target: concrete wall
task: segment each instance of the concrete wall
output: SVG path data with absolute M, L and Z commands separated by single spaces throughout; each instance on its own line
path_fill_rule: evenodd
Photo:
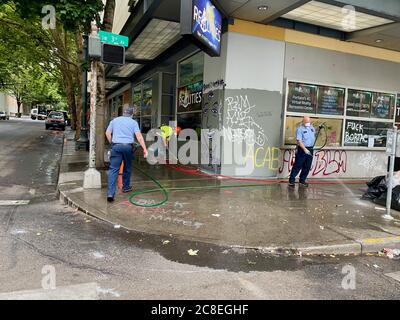
M 226 85 L 218 94 L 218 99 L 223 101 L 222 114 L 222 127 L 229 136 L 230 129 L 254 129 L 256 135 L 254 149 L 243 151 L 243 157 L 251 174 L 239 170 L 237 165 L 225 164 L 227 159 L 226 151 L 222 150 L 222 174 L 232 176 L 248 175 L 255 177 L 288 177 L 294 162 L 294 150 L 282 148 L 282 133 L 286 79 L 322 83 L 393 92 L 400 92 L 400 83 L 397 78 L 400 73 L 400 64 L 392 62 L 312 47 L 231 32 L 224 35 L 221 58 L 212 58 L 205 55 L 204 84 L 223 79 Z M 384 174 L 387 166 L 387 157 L 384 151 L 361 149 L 343 149 L 337 150 L 325 149 L 316 153 L 310 177 L 317 178 L 365 178 Z M 237 137 L 229 137 L 235 141 Z
M 286 47 L 285 68 L 285 79 L 305 81 L 330 84 L 392 92 L 400 92 L 399 76 L 400 72 L 400 64 L 392 62 L 322 49 L 287 43 Z M 387 157 L 384 151 L 376 151 L 363 149 L 359 150 L 341 149 L 343 150 L 322 150 L 316 154 L 310 176 L 320 178 L 365 178 L 385 174 L 387 165 Z M 281 163 L 277 176 L 285 177 L 291 172 L 294 150 L 287 149 L 281 151 L 280 158 Z
M 283 92 L 283 82 L 285 47 L 284 42 L 272 40 L 230 32 L 227 36 L 227 46 L 226 63 L 224 117 L 223 125 L 225 132 L 229 135 L 233 134 L 234 130 L 240 129 L 243 134 L 232 138 L 233 142 L 240 142 L 246 129 L 253 129 L 255 133 L 255 142 L 254 149 L 249 152 L 243 151 L 247 163 L 264 163 L 258 167 L 254 166 L 251 176 L 262 177 L 271 177 L 276 176 L 276 170 L 270 161 L 265 161 L 266 158 L 271 157 L 279 150 L 281 134 Z M 223 164 L 222 173 L 226 175 L 242 175 L 237 170 L 237 165 L 231 165 Z M 225 163 L 229 156 L 224 152 L 223 157 Z
M 360 178 L 373 177 L 386 174 L 387 165 L 387 157 L 383 151 L 363 151 L 328 149 L 324 149 L 315 153 L 312 167 L 309 176 L 311 178 Z M 294 164 L 295 154 L 295 149 L 282 149 L 279 158 L 279 162 L 278 177 L 282 178 L 286 178 L 289 176 Z
M 340 85 L 395 92 L 400 91 L 400 83 L 399 79 L 400 69 L 400 64 L 392 62 L 343 53 L 301 45 L 286 43 L 285 73 L 285 78 L 291 79 Z

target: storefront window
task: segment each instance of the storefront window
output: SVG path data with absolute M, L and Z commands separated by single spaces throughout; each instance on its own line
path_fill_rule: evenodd
M 205 53 L 200 52 L 180 62 L 178 66 L 179 75 L 178 76 L 179 81 L 178 94 L 177 116 L 178 126 L 183 129 L 188 128 L 199 130 L 201 127 L 201 120 L 203 85 L 204 54 Z
M 202 115 L 201 112 L 199 113 L 190 113 L 178 114 L 177 119 L 178 125 L 182 130 L 185 129 L 192 129 L 197 131 L 199 137 L 200 137 L 202 124 L 202 118 L 201 120 Z
M 141 108 L 141 112 L 142 116 L 151 116 L 152 108 L 153 89 L 152 88 L 152 79 L 150 79 L 143 82 L 143 102 Z
M 204 63 L 204 52 L 200 52 L 196 54 L 179 63 L 178 69 L 179 75 L 179 86 L 177 87 L 181 87 L 201 81 L 203 81 Z
M 390 119 L 392 119 L 394 114 L 395 99 L 395 95 L 391 94 L 379 93 L 373 93 L 372 96 L 372 103 L 371 118 Z
M 324 123 L 326 128 L 326 132 L 322 129 L 318 136 L 316 143 L 316 147 L 321 146 L 325 144 L 326 141 L 326 147 L 341 147 L 341 141 L 343 120 L 338 119 L 324 118 L 311 118 L 312 125 L 318 130 L 319 125 Z M 285 145 L 297 145 L 296 135 L 297 128 L 301 125 L 303 118 L 301 117 L 290 116 L 286 118 L 285 139 Z
M 332 115 L 344 115 L 345 99 L 345 89 L 336 87 L 324 86 L 318 86 L 318 95 L 317 114 Z
M 385 119 L 392 120 L 394 115 L 395 101 L 395 95 L 393 94 L 366 91 L 350 89 L 348 90 L 347 109 L 347 116 L 370 118 Z
M 400 125 L 400 95 L 398 92 L 397 97 L 397 99 L 395 113 L 395 123 L 398 125 Z
M 400 105 L 395 109 L 396 95 L 394 94 L 340 87 L 293 82 L 289 82 L 288 89 L 286 113 L 285 145 L 296 145 L 296 129 L 301 123 L 303 115 L 310 115 L 315 129 L 324 121 L 327 129 L 327 147 L 338 147 L 342 146 L 353 147 L 384 148 L 386 143 L 387 130 L 392 127 L 395 114 L 400 123 Z M 324 130 L 318 137 L 316 146 L 323 145 L 326 138 Z
M 199 81 L 199 82 L 182 87 L 178 89 L 178 106 L 177 113 L 188 112 L 201 111 L 202 107 L 202 99 L 203 85 L 203 81 Z
M 372 98 L 372 93 L 370 92 L 358 90 L 348 89 L 347 108 L 347 116 L 362 117 L 370 117 L 370 113 Z
M 347 120 L 345 125 L 344 146 L 370 147 L 368 148 L 377 147 L 386 147 L 387 130 L 393 127 L 393 123 L 379 122 L 361 121 L 355 120 Z
M 141 127 L 140 115 L 141 111 L 142 92 L 142 88 L 141 84 L 137 85 L 133 88 L 133 106 L 134 112 L 133 119 L 137 121 L 140 127 Z

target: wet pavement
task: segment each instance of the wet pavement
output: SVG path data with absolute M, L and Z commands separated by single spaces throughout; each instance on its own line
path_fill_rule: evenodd
M 364 200 L 360 200 L 366 188 L 366 184 L 354 184 L 354 181 L 312 181 L 309 188 L 288 188 L 287 183 L 271 182 L 243 181 L 211 177 L 177 166 L 150 166 L 144 160 L 139 160 L 134 164 L 132 182 L 134 188 L 133 192 L 156 189 L 155 192 L 139 194 L 133 197 L 119 191 L 114 203 L 106 203 L 106 171 L 102 172 L 103 190 L 82 190 L 82 173 L 84 165 L 78 155 L 72 151 L 63 163 L 60 178 L 63 182 L 59 186 L 63 198 L 88 213 L 113 224 L 120 225 L 129 230 L 224 246 L 259 249 L 269 252 L 299 251 L 313 253 L 357 253 L 378 251 L 383 247 L 396 247 L 400 242 L 400 212 L 393 211 L 396 220 L 388 221 L 382 218 L 383 208 Z M 158 205 L 165 197 L 148 175 L 159 181 L 169 194 L 168 202 Z M 143 207 L 133 204 L 130 199 L 137 204 L 154 207 Z M 67 164 L 79 172 L 74 173 Z M 80 172 L 79 162 L 82 166 Z
M 290 299 L 399 299 L 400 283 L 391 276 L 400 272 L 399 261 L 380 256 L 337 256 L 333 255 L 317 256 L 294 256 L 287 252 L 268 253 L 262 250 L 237 248 L 181 239 L 170 234 L 158 235 L 131 231 L 91 217 L 60 203 L 56 196 L 57 175 L 63 138 L 63 132 L 45 131 L 43 122 L 15 119 L 0 124 L 0 160 L 2 164 L 0 200 L 22 200 L 29 201 L 28 205 L 0 206 L 0 299 L 16 298 L 73 299 Z M 60 164 L 60 168 L 70 170 L 69 174 L 64 175 L 66 186 L 79 176 L 88 155 L 75 153 L 70 149 L 69 159 L 73 165 Z M 342 289 L 343 268 L 350 265 L 356 270 L 356 290 Z M 57 290 L 42 290 L 43 280 L 49 267 L 55 267 Z M 192 250 L 198 254 L 191 257 L 187 251 Z M 20 161 L 24 167 L 17 166 Z

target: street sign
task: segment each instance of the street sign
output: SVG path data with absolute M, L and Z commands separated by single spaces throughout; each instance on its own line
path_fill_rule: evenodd
M 127 36 L 123 36 L 118 34 L 113 33 L 100 30 L 98 34 L 100 39 L 100 42 L 115 45 L 119 45 L 124 47 L 128 47 L 129 45 L 129 39 Z
M 125 47 L 116 45 L 112 45 L 105 43 L 102 44 L 102 49 L 101 62 L 105 64 L 118 65 L 118 66 L 126 64 L 125 63 Z
M 396 142 L 394 141 L 395 137 L 394 135 L 394 131 L 393 129 L 389 129 L 387 132 L 386 150 L 386 154 L 389 156 L 393 155 L 395 148 L 394 150 L 395 144 Z

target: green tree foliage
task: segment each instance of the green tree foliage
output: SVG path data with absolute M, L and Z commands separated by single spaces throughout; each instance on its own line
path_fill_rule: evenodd
M 60 94 L 60 74 L 55 66 L 55 60 L 47 47 L 42 45 L 46 41 L 38 31 L 36 26 L 32 24 L 27 25 L 26 21 L 15 14 L 15 7 L 12 3 L 0 4 L 0 37 L 2 40 L 0 43 L 0 89 L 16 98 L 18 106 L 18 112 L 20 113 L 21 104 L 44 103 L 51 98 L 53 103 L 61 103 L 64 95 Z M 37 91 L 40 87 L 38 79 L 44 79 L 41 81 L 46 82 L 41 89 L 42 93 L 39 95 Z

